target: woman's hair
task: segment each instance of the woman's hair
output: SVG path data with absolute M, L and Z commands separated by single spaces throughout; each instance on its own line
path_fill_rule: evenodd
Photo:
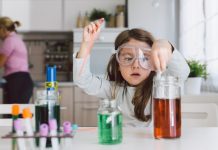
M 4 29 L 3 30 L 12 32 L 15 31 L 16 33 L 16 28 L 20 26 L 21 25 L 19 21 L 13 21 L 8 17 L 0 17 L 0 28 Z
M 146 80 L 145 80 L 139 84 L 136 88 L 136 90 L 132 100 L 132 104 L 134 105 L 134 110 L 136 118 L 142 121 L 148 121 L 151 117 L 151 115 L 144 115 L 144 110 L 147 105 L 152 93 L 153 79 L 155 73 L 152 71 Z M 135 28 L 136 29 L 126 30 L 124 31 L 119 34 L 115 41 L 115 49 L 117 50 L 119 46 L 131 40 L 129 39 L 133 39 L 147 43 L 150 46 L 152 46 L 154 41 L 154 37 L 148 32 L 144 30 Z M 115 83 L 115 87 L 118 86 L 124 86 L 123 96 L 127 91 L 128 82 L 122 77 L 121 73 L 119 70 L 119 65 L 116 59 L 116 55 L 114 54 L 113 54 L 110 59 L 109 63 L 107 67 L 107 77 L 110 81 L 114 81 Z

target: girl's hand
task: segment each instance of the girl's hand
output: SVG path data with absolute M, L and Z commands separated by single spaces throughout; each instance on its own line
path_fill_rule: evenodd
M 153 43 L 151 51 L 151 59 L 153 66 L 155 70 L 155 71 L 164 72 L 166 69 L 166 67 L 171 57 L 172 53 L 172 47 L 170 43 L 166 40 L 164 40 L 160 39 L 162 40 L 157 40 Z
M 104 22 L 104 18 L 100 18 L 102 19 L 97 20 L 93 22 L 92 22 L 84 28 L 83 32 L 83 36 L 81 45 L 80 50 L 77 56 L 79 58 L 83 58 L 90 53 L 91 48 L 92 49 L 94 42 L 97 38 L 100 32 L 100 27 L 103 22 Z

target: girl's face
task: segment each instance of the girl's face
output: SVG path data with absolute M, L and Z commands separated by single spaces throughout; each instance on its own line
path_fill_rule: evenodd
M 128 49 L 126 49 L 127 53 L 126 52 L 123 56 L 121 51 L 119 55 L 121 58 L 119 59 L 124 61 L 124 63 L 128 61 L 132 63 L 128 65 L 123 65 L 120 61 L 119 64 L 119 69 L 123 78 L 132 86 L 136 86 L 146 79 L 149 75 L 151 71 L 151 68 L 149 69 L 141 66 L 144 64 L 139 61 L 140 58 L 135 59 L 131 59 L 134 58 L 129 54 Z M 133 39 L 130 39 L 130 41 L 124 44 L 127 45 L 130 47 L 138 47 L 146 49 L 150 49 L 151 48 L 147 43 Z M 149 55 L 149 51 L 146 51 L 146 55 Z M 125 51 L 125 48 L 124 49 Z M 128 56 L 125 56 L 126 55 Z M 149 56 L 148 57 L 149 59 Z M 131 61 L 132 60 L 134 61 Z

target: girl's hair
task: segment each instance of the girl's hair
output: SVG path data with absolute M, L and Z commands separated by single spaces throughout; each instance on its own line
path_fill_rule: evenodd
M 132 104 L 134 105 L 134 111 L 136 118 L 142 121 L 148 121 L 151 117 L 151 115 L 144 115 L 144 111 L 146 106 L 147 106 L 148 102 L 151 97 L 152 90 L 153 84 L 153 78 L 156 72 L 152 71 L 146 80 L 145 80 L 139 84 L 136 88 L 136 90 L 132 100 Z M 135 28 L 136 29 L 126 30 L 124 31 L 119 34 L 115 41 L 115 49 L 117 50 L 118 47 L 123 44 L 126 43 L 132 39 L 133 39 L 147 43 L 150 46 L 152 46 L 155 39 L 154 38 L 150 33 L 144 30 Z M 118 86 L 123 86 L 124 88 L 123 95 L 126 94 L 127 90 L 128 83 L 124 79 L 121 74 L 119 70 L 119 65 L 116 59 L 116 55 L 114 54 L 113 54 L 110 59 L 109 63 L 107 67 L 107 77 L 110 81 L 114 81 L 115 83 L 115 87 Z M 150 110 L 151 112 L 151 108 L 150 106 Z
M 20 26 L 21 25 L 19 21 L 13 21 L 8 17 L 0 17 L 0 28 L 4 29 L 3 30 L 12 32 L 15 31 L 16 33 L 16 28 Z

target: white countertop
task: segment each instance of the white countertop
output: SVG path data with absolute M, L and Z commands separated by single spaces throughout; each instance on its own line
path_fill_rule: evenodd
M 113 145 L 102 145 L 98 144 L 97 128 L 79 128 L 76 134 L 74 139 L 72 139 L 72 145 L 73 149 L 78 150 L 135 150 L 173 150 L 218 150 L 218 127 L 205 127 L 203 128 L 184 128 L 182 131 L 182 136 L 177 139 L 164 139 L 158 140 L 153 138 L 153 130 L 149 128 L 124 128 L 123 133 L 123 141 L 121 144 Z M 10 150 L 11 141 L 7 139 L 0 139 L 0 150 Z M 0 127 L 0 134 L 1 136 L 7 133 L 7 129 Z

